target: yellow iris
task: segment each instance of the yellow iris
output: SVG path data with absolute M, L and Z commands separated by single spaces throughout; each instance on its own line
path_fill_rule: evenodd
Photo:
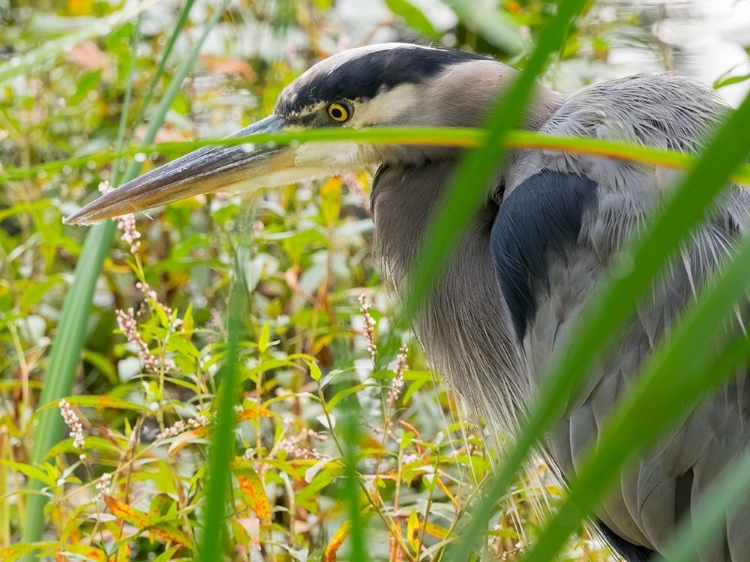
M 343 105 L 339 103 L 332 103 L 327 106 L 327 112 L 330 118 L 337 122 L 343 123 L 349 119 L 349 112 L 347 108 Z

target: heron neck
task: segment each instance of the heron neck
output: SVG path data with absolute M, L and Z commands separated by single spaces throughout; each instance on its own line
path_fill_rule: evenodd
M 470 407 L 486 416 L 497 416 L 490 422 L 506 431 L 514 425 L 528 391 L 528 382 L 518 346 L 500 290 L 489 252 L 490 229 L 497 211 L 496 205 L 490 199 L 472 222 L 435 285 L 426 304 L 415 320 L 414 329 L 432 364 L 439 369 Z M 375 243 L 385 268 L 399 294 L 404 294 L 410 271 L 423 240 L 432 212 L 451 174 L 456 162 L 442 161 L 415 167 L 382 167 L 376 176 L 372 200 L 375 225 Z

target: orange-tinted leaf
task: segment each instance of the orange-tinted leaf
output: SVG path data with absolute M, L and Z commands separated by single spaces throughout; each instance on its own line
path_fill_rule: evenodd
M 210 70 L 215 73 L 232 74 L 238 74 L 246 80 L 251 81 L 255 79 L 255 74 L 249 63 L 241 59 L 232 57 L 224 57 L 206 54 L 202 54 L 199 58 L 202 63 Z
M 453 503 L 457 510 L 461 510 L 462 508 L 461 504 L 456 499 L 446 486 L 440 477 L 438 475 L 437 480 L 437 485 L 446 495 Z
M 346 520 L 335 533 L 325 550 L 323 556 L 323 562 L 336 562 L 336 555 L 341 546 L 348 536 L 351 530 L 351 522 Z
M 420 528 L 424 529 L 424 531 L 432 536 L 441 540 L 445 540 L 448 536 L 448 530 L 440 526 L 433 523 L 429 523 L 420 522 Z
M 252 468 L 244 467 L 235 474 L 244 497 L 246 498 L 247 504 L 256 514 L 262 520 L 269 520 L 271 516 L 271 506 L 267 496 L 262 482 L 258 474 Z
M 38 549 L 48 548 L 52 546 L 55 546 L 59 543 L 47 542 L 39 543 L 21 543 L 13 545 L 9 547 L 0 549 L 0 559 L 4 562 L 12 562 L 24 555 Z
M 105 552 L 95 547 L 77 544 L 67 544 L 62 548 L 57 549 L 55 556 L 60 558 L 60 560 L 65 561 L 69 559 L 68 554 L 74 555 L 76 559 L 83 557 L 84 559 L 99 562 L 107 562 L 107 556 Z
M 147 513 L 136 509 L 129 505 L 111 496 L 104 496 L 104 499 L 109 509 L 112 513 L 116 517 L 127 522 L 141 530 L 150 530 L 157 535 L 168 540 L 187 546 L 189 542 L 188 537 L 181 531 L 172 525 L 167 523 L 160 522 L 159 519 L 153 518 Z
M 202 439 L 208 436 L 210 426 L 204 426 L 191 430 L 185 431 L 179 434 L 170 445 L 167 452 L 171 455 L 191 444 L 198 439 Z
M 276 415 L 271 411 L 264 408 L 260 406 L 254 406 L 243 411 L 238 415 L 237 420 L 238 423 L 260 417 L 272 417 Z

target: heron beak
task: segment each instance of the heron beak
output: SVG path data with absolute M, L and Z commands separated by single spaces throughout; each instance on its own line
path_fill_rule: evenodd
M 279 146 L 266 144 L 257 146 L 252 144 L 252 135 L 282 131 L 286 121 L 276 116 L 271 116 L 235 133 L 232 137 L 248 137 L 247 145 L 208 147 L 193 152 L 145 174 L 103 195 L 64 220 L 66 224 L 84 225 L 127 214 L 146 210 L 195 195 L 211 192 L 242 182 L 244 187 L 270 187 L 294 182 L 304 178 L 319 177 L 326 174 L 325 166 L 307 162 L 300 165 L 296 157 L 299 148 L 286 145 Z

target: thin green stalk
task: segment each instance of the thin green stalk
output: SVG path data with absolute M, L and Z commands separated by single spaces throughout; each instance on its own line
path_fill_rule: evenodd
M 175 45 L 180 33 L 188 21 L 188 17 L 195 0 L 187 0 L 184 5 L 173 30 L 169 38 L 156 71 L 151 80 L 141 104 L 135 120 L 136 124 L 142 122 L 146 111 L 149 106 L 154 93 L 156 91 L 158 83 L 165 70 L 167 62 Z
M 76 371 L 85 341 L 86 327 L 89 317 L 96 282 L 101 272 L 104 260 L 112 244 L 116 227 L 112 220 L 92 228 L 87 236 L 75 271 L 73 283 L 64 300 L 56 337 L 53 342 L 46 379 L 40 398 L 40 407 L 70 395 L 75 381 Z M 211 29 L 223 12 L 218 10 L 205 26 L 203 32 L 186 59 L 177 70 L 150 123 L 143 144 L 151 144 L 167 113 L 179 91 L 182 83 L 192 69 L 201 47 Z M 60 413 L 52 409 L 39 413 L 39 424 L 31 456 L 31 464 L 40 464 L 44 461 L 47 451 L 62 437 L 64 426 Z M 35 542 L 40 539 L 45 525 L 43 511 L 48 497 L 32 494 L 29 498 L 26 521 L 23 530 L 23 542 Z M 127 170 L 124 181 L 134 178 L 140 171 L 140 163 L 134 162 Z M 34 490 L 40 489 L 42 484 L 31 479 L 28 486 Z
M 451 146 L 471 148 L 484 146 L 487 135 L 485 129 L 404 127 L 384 128 L 374 127 L 363 129 L 313 129 L 306 131 L 257 134 L 252 137 L 253 144 L 262 144 L 272 142 L 279 144 L 348 141 L 379 145 L 386 144 Z M 588 138 L 556 136 L 535 132 L 515 130 L 510 132 L 499 148 L 554 151 L 616 159 L 687 171 L 692 169 L 698 161 L 697 157 L 679 152 L 616 141 Z M 67 166 L 82 166 L 92 162 L 101 164 L 140 153 L 145 154 L 182 154 L 207 146 L 234 146 L 248 143 L 248 137 L 231 137 L 222 139 L 207 138 L 194 141 L 167 142 L 146 146 L 130 147 L 117 152 L 104 151 L 47 163 L 31 167 L 7 168 L 0 172 L 0 181 L 13 181 L 36 177 L 41 171 L 48 174 L 57 173 Z M 738 184 L 750 185 L 750 166 L 742 165 L 732 174 L 731 179 Z
M 343 484 L 349 510 L 350 531 L 349 535 L 350 547 L 350 559 L 365 562 L 369 559 L 367 552 L 365 527 L 360 504 L 359 475 L 356 468 L 360 435 L 358 421 L 359 405 L 356 400 L 356 396 L 350 396 L 345 403 L 343 421 L 343 440 L 346 477 Z
M 234 454 L 234 443 L 233 434 L 235 423 L 234 406 L 236 402 L 240 342 L 243 329 L 242 315 L 245 309 L 246 300 L 242 288 L 244 284 L 236 280 L 229 300 L 228 341 L 226 360 L 220 373 L 220 384 L 217 411 L 217 423 L 212 435 L 212 445 L 209 458 L 209 469 L 207 473 L 206 498 L 203 524 L 204 528 L 199 557 L 202 562 L 212 562 L 220 558 L 226 543 L 226 500 L 228 489 L 231 483 L 231 466 Z

